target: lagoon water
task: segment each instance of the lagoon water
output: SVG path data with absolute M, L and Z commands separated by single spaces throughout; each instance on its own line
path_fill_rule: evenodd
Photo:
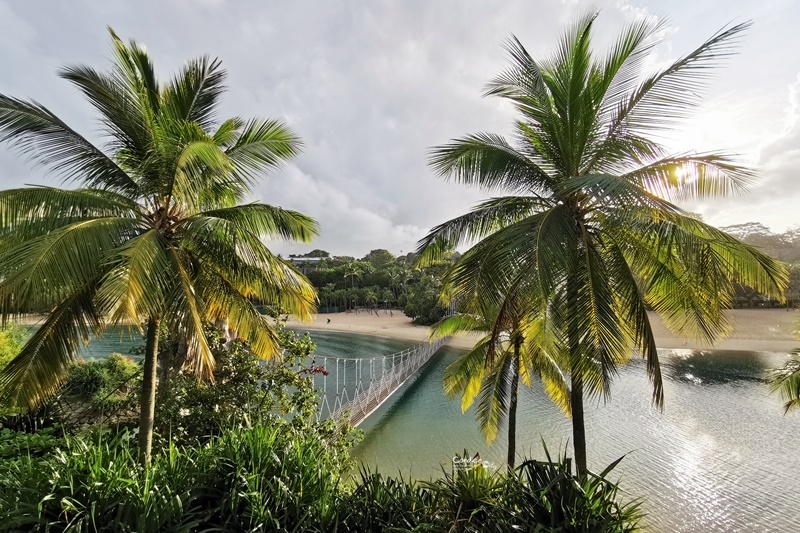
M 770 394 L 763 380 L 764 370 L 782 365 L 787 354 L 717 351 L 662 350 L 661 354 L 666 403 L 663 413 L 650 405 L 651 390 L 643 363 L 637 360 L 621 370 L 612 385 L 612 396 L 607 402 L 596 401 L 587 406 L 587 436 L 590 467 L 598 471 L 619 457 L 626 456 L 611 476 L 621 478 L 625 497 L 641 497 L 648 532 L 800 532 L 800 412 L 784 416 L 779 397 Z M 441 380 L 445 367 L 463 351 L 443 347 L 410 381 L 363 423 L 364 440 L 353 452 L 356 458 L 386 473 L 425 479 L 440 474 L 456 452 L 466 449 L 500 466 L 506 456 L 504 432 L 493 445 L 487 445 L 479 431 L 472 409 L 462 416 L 459 401 L 450 401 L 443 396 Z M 570 421 L 547 399 L 538 383 L 529 389 L 522 387 L 518 416 L 518 452 L 524 456 L 543 460 L 542 439 L 553 454 L 569 445 Z M 413 345 L 409 342 L 380 337 L 323 331 L 310 331 L 319 355 L 349 357 L 371 357 L 391 354 Z M 130 336 L 127 330 L 109 332 L 82 351 L 85 357 L 105 357 L 112 351 L 127 354 L 131 344 L 144 344 L 138 334 Z
M 633 361 L 614 378 L 611 397 L 607 402 L 597 401 L 587 407 L 589 466 L 598 471 L 619 457 L 626 456 L 610 477 L 620 477 L 627 498 L 641 497 L 649 532 L 779 532 L 800 531 L 800 454 L 796 453 L 800 430 L 800 413 L 783 416 L 780 398 L 770 394 L 763 380 L 764 370 L 782 365 L 786 354 L 712 351 L 666 350 L 661 352 L 666 402 L 663 413 L 650 405 L 651 390 L 642 361 Z M 478 429 L 472 409 L 462 416 L 459 402 L 445 399 L 441 385 L 443 371 L 462 351 L 444 348 L 411 380 L 361 425 L 366 437 L 353 452 L 356 458 L 387 473 L 426 479 L 438 475 L 455 453 L 465 449 L 501 466 L 506 455 L 504 432 L 492 446 L 487 445 Z M 570 421 L 546 398 L 539 384 L 530 389 L 521 388 L 517 440 L 519 453 L 532 458 L 543 459 L 542 438 L 553 454 L 569 445 Z M 411 345 L 401 341 L 360 335 L 312 331 L 318 354 L 365 358 L 389 354 Z

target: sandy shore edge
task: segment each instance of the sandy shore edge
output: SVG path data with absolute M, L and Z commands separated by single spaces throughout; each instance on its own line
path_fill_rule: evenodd
M 657 347 L 665 349 L 709 349 L 775 352 L 787 353 L 800 347 L 800 342 L 794 334 L 800 320 L 800 311 L 781 309 L 738 309 L 727 311 L 735 330 L 729 337 L 712 347 L 693 340 L 682 339 L 672 334 L 655 313 L 651 313 L 651 323 L 656 339 Z M 402 312 L 378 310 L 378 314 L 363 311 L 356 313 L 339 313 L 316 315 L 308 325 L 290 318 L 286 324 L 292 328 L 344 332 L 382 336 L 398 339 L 420 342 L 427 340 L 429 332 L 427 327 L 414 325 Z M 475 337 L 464 333 L 450 339 L 448 346 L 463 349 L 471 349 L 475 342 Z
M 684 339 L 671 334 L 656 313 L 650 313 L 651 324 L 659 349 L 715 349 L 787 353 L 800 348 L 800 341 L 796 334 L 800 321 L 800 310 L 774 309 L 737 309 L 727 311 L 733 326 L 733 333 L 715 346 L 706 345 L 694 340 Z M 400 311 L 395 310 L 389 311 L 379 310 L 377 314 L 367 311 L 315 315 L 310 323 L 303 323 L 291 318 L 286 322 L 290 328 L 345 332 L 380 336 L 416 342 L 428 341 L 429 331 L 427 327 L 414 325 L 411 320 Z M 449 339 L 448 346 L 461 349 L 471 349 L 477 338 L 467 334 L 461 334 Z M 45 317 L 41 315 L 29 315 L 14 321 L 19 325 L 32 326 L 40 324 Z

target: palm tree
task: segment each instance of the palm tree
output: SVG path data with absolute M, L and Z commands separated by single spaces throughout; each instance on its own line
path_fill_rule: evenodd
M 710 68 L 729 55 L 747 23 L 721 30 L 692 52 L 659 71 L 641 78 L 640 72 L 664 27 L 662 21 L 638 20 L 626 28 L 603 57 L 592 52 L 591 35 L 596 13 L 580 18 L 561 38 L 555 55 L 536 62 L 513 36 L 507 46 L 512 65 L 488 86 L 486 94 L 507 99 L 518 112 L 513 143 L 498 135 L 484 133 L 467 136 L 433 149 L 430 164 L 439 174 L 464 184 L 510 194 L 486 200 L 466 214 L 437 226 L 419 243 L 423 262 L 436 260 L 457 244 L 478 241 L 444 276 L 444 288 L 455 297 L 471 298 L 475 295 L 499 305 L 509 288 L 523 278 L 552 318 L 554 360 L 562 361 L 569 376 L 576 466 L 580 475 L 586 472 L 586 442 L 583 407 L 584 396 L 608 395 L 613 375 L 634 350 L 643 355 L 653 387 L 653 404 L 663 406 L 663 388 L 657 349 L 647 313 L 648 306 L 658 312 L 673 331 L 714 342 L 730 328 L 722 309 L 730 306 L 735 282 L 745 283 L 762 292 L 779 296 L 786 278 L 784 269 L 769 257 L 688 214 L 672 202 L 745 191 L 755 176 L 722 154 L 672 154 L 651 135 L 673 127 L 697 105 Z M 496 275 L 505 272 L 516 272 L 517 279 Z
M 431 338 L 439 338 L 465 332 L 481 335 L 473 349 L 460 357 L 446 368 L 443 380 L 444 393 L 451 399 L 461 396 L 462 412 L 466 412 L 477 399 L 476 417 L 488 443 L 496 438 L 500 424 L 507 419 L 507 463 L 510 470 L 514 467 L 516 455 L 516 415 L 520 380 L 530 388 L 532 376 L 537 375 L 542 379 L 547 393 L 553 401 L 569 413 L 569 389 L 559 366 L 550 356 L 551 350 L 545 348 L 551 336 L 546 334 L 548 322 L 546 312 L 531 314 L 531 310 L 541 308 L 541 304 L 525 301 L 531 293 L 519 284 L 511 289 L 499 306 L 494 300 L 484 301 L 477 298 L 463 306 L 465 312 L 444 318 L 432 327 Z
M 349 261 L 345 266 L 345 278 L 350 275 L 351 281 L 351 288 L 355 290 L 355 278 L 361 276 L 363 272 L 363 268 L 361 262 L 357 260 Z
M 364 299 L 365 303 L 369 305 L 372 304 L 372 308 L 378 301 L 378 294 L 374 290 L 370 289 L 366 289 L 364 295 Z
M 391 283 L 392 298 L 397 300 L 398 296 L 397 287 L 397 282 L 401 279 L 402 271 L 400 265 L 394 265 L 387 269 L 388 275 L 390 279 Z
M 263 173 L 296 154 L 301 142 L 281 121 L 231 118 L 218 125 L 215 119 L 226 75 L 218 60 L 204 57 L 190 61 L 167 83 L 158 81 L 146 50 L 135 42 L 124 44 L 112 31 L 114 59 L 111 71 L 101 72 L 86 66 L 66 67 L 59 74 L 77 87 L 98 112 L 106 147 L 97 147 L 40 104 L 0 95 L 0 138 L 78 188 L 28 187 L 0 192 L 0 312 L 3 321 L 25 313 L 50 310 L 46 319 L 0 376 L 3 400 L 32 409 L 56 391 L 72 364 L 81 342 L 102 333 L 109 324 L 129 323 L 147 331 L 139 440 L 143 462 L 150 460 L 156 381 L 158 332 L 162 324 L 187 342 L 189 368 L 200 377 L 211 377 L 214 363 L 203 329 L 205 323 L 223 320 L 263 358 L 279 355 L 278 338 L 267 319 L 258 312 L 251 299 L 277 304 L 306 320 L 317 302 L 312 286 L 290 264 L 271 253 L 261 239 L 282 238 L 308 242 L 317 231 L 316 222 L 302 214 L 261 203 L 242 204 Z
M 325 307 L 331 307 L 331 299 L 335 291 L 335 283 L 329 283 L 324 286 L 322 291 L 320 291 L 324 294 L 325 302 Z

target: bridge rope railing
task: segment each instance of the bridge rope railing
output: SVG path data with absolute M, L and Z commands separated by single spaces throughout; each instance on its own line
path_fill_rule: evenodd
M 315 374 L 315 387 L 321 392 L 320 407 L 317 416 L 318 420 L 330 418 L 342 422 L 348 421 L 355 427 L 362 422 L 419 370 L 449 338 L 445 337 L 431 342 L 426 342 L 394 354 L 371 358 L 355 358 L 320 356 L 315 356 L 312 364 L 321 370 Z

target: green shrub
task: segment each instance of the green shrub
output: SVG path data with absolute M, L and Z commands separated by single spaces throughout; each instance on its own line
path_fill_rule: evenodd
M 562 533 L 574 532 L 605 533 L 624 533 L 637 531 L 641 516 L 636 502 L 623 505 L 618 502 L 618 486 L 604 478 L 616 463 L 601 475 L 590 475 L 581 481 L 571 474 L 571 462 L 565 456 L 553 463 L 548 456 L 548 462 L 527 461 L 513 473 L 496 472 L 479 463 L 470 468 L 443 474 L 439 479 L 421 482 L 410 482 L 363 470 L 352 491 L 341 495 L 335 512 L 329 519 L 326 529 L 346 532 L 369 531 L 435 531 L 483 533 L 508 531 Z
M 414 531 L 431 530 L 430 526 L 431 510 L 436 508 L 435 494 L 418 483 L 409 482 L 400 477 L 387 477 L 377 472 L 372 472 L 362 467 L 360 475 L 351 491 L 341 493 L 337 504 L 325 521 L 325 531 L 357 532 L 368 531 Z
M 9 323 L 4 326 L 0 327 L 0 370 L 4 368 L 8 363 L 12 359 L 20 352 L 24 344 L 25 339 L 27 336 L 27 330 L 12 323 Z
M 263 424 L 270 425 L 286 421 L 293 430 L 313 433 L 323 439 L 328 447 L 336 451 L 335 457 L 347 459 L 346 452 L 361 435 L 347 425 L 338 426 L 332 422 L 317 422 L 318 395 L 313 386 L 313 368 L 306 367 L 316 346 L 307 335 L 301 336 L 280 326 L 279 334 L 284 352 L 279 360 L 266 362 L 254 355 L 243 342 L 237 340 L 226 342 L 218 331 L 209 331 L 207 335 L 216 361 L 213 381 L 201 381 L 188 374 L 176 374 L 169 385 L 169 394 L 162 397 L 156 407 L 156 430 L 161 436 L 159 442 L 163 445 L 169 442 L 187 444 L 204 441 L 233 429 Z M 336 466 L 342 471 L 351 467 L 349 463 Z
M 313 435 L 292 432 L 282 425 L 272 426 L 256 426 L 251 430 L 231 432 L 214 441 L 209 450 L 212 468 L 203 475 L 201 504 L 208 517 L 203 526 L 228 531 L 318 531 L 321 518 L 329 513 L 335 502 L 339 487 L 338 465 L 342 462 L 332 456 L 322 440 Z
M 296 531 L 300 532 L 427 531 L 490 532 L 521 531 L 560 533 L 575 532 L 620 533 L 637 531 L 639 516 L 637 504 L 618 504 L 618 487 L 601 475 L 575 479 L 568 458 L 545 462 L 527 461 L 513 473 L 497 472 L 482 466 L 457 471 L 428 482 L 408 481 L 362 470 L 349 489 L 340 481 L 342 460 L 316 433 L 294 429 L 287 421 L 232 430 L 202 445 L 169 447 L 153 457 L 151 468 L 143 469 L 138 462 L 131 432 L 67 438 L 66 445 L 45 457 L 21 456 L 0 468 L 0 523 L 10 531 Z
M 10 531 L 128 531 L 133 532 L 192 531 L 196 525 L 191 509 L 196 472 L 193 467 L 200 450 L 172 450 L 155 458 L 152 468 L 144 469 L 139 465 L 135 450 L 123 438 L 107 439 L 97 442 L 80 438 L 70 438 L 65 447 L 46 460 L 23 458 L 7 465 L 0 474 L 0 522 Z
M 22 456 L 40 456 L 45 454 L 64 444 L 63 434 L 60 427 L 48 427 L 32 433 L 17 431 L 7 428 L 0 429 L 0 461 L 16 458 Z
M 107 358 L 98 360 L 80 361 L 73 368 L 63 388 L 62 393 L 83 401 L 98 410 L 113 408 L 130 397 L 138 380 L 140 370 L 136 362 L 132 359 L 117 353 L 113 354 Z
M 520 481 L 515 483 L 517 490 L 511 491 L 511 503 L 521 514 L 534 522 L 548 526 L 554 531 L 576 533 L 606 532 L 625 533 L 637 531 L 640 518 L 639 503 L 635 501 L 624 505 L 619 503 L 619 486 L 606 478 L 620 460 L 615 461 L 599 475 L 589 473 L 583 480 L 573 475 L 571 469 L 571 460 L 564 456 L 554 463 L 546 449 L 548 462 L 527 460 L 517 470 Z
M 9 531 L 117 531 L 146 532 L 169 531 L 287 531 L 299 526 L 308 531 L 319 530 L 316 525 L 333 504 L 338 488 L 337 466 L 342 461 L 332 457 L 324 442 L 314 434 L 293 431 L 286 422 L 271 426 L 259 425 L 249 429 L 234 430 L 204 445 L 179 447 L 171 444 L 163 453 L 154 455 L 151 467 L 144 469 L 139 463 L 132 433 L 111 434 L 107 431 L 93 438 L 69 437 L 65 446 L 46 458 L 22 456 L 0 468 L 0 523 Z

